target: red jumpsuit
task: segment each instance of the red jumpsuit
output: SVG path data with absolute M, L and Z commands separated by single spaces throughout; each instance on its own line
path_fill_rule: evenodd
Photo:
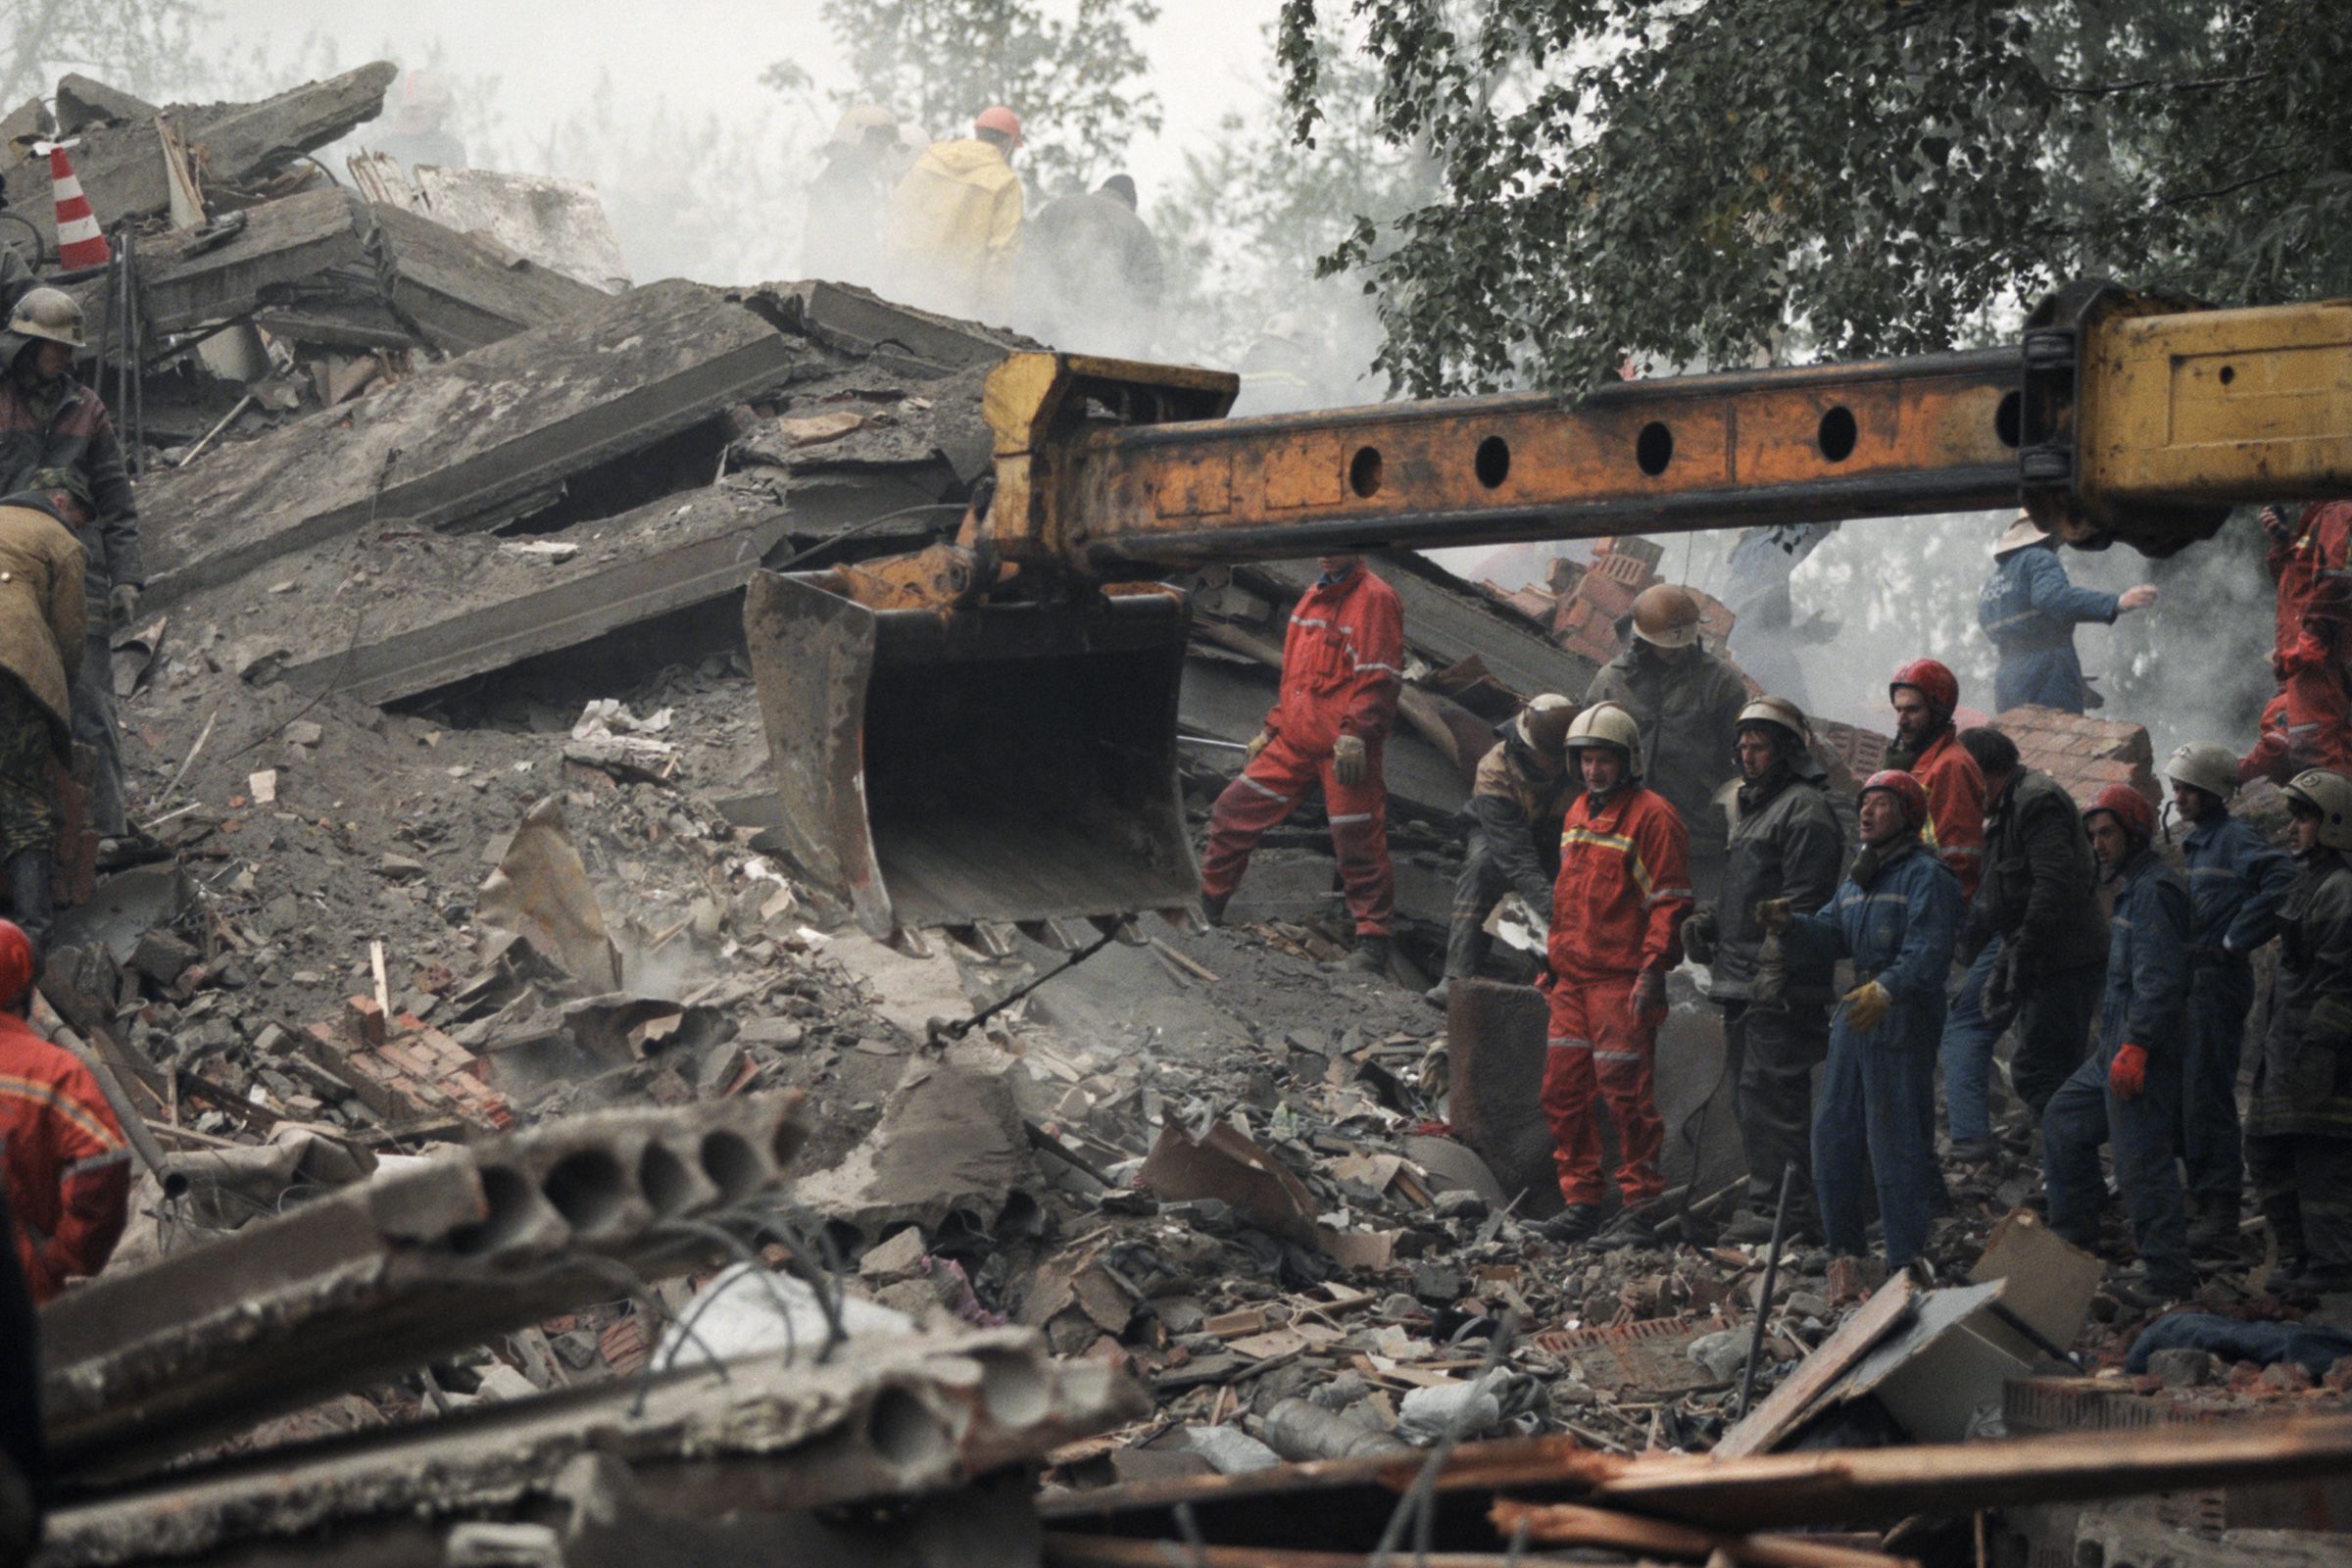
M 1279 700 L 1264 721 L 1270 742 L 1214 803 L 1201 867 L 1201 892 L 1212 897 L 1231 896 L 1261 835 L 1289 816 L 1309 787 L 1320 781 L 1346 893 L 1358 935 L 1389 935 L 1395 899 L 1394 872 L 1386 842 L 1382 747 L 1397 709 L 1404 660 L 1401 606 L 1396 592 L 1360 562 L 1336 583 L 1312 585 L 1299 599 L 1289 623 Z M 1341 735 L 1356 735 L 1366 742 L 1368 768 L 1361 784 L 1348 786 L 1337 779 L 1331 753 Z
M 2261 739 L 2240 764 L 2241 778 L 2268 777 L 2280 784 L 2309 767 L 2352 769 L 2352 572 L 2347 572 L 2347 549 L 2352 546 L 2352 502 L 2338 501 L 2307 505 L 2286 528 L 2269 528 L 2268 567 L 2277 584 L 2276 647 L 2272 663 L 2280 688 L 2263 714 Z
M 1694 902 L 1688 872 L 1688 831 L 1662 795 L 1629 786 L 1596 808 L 1589 794 L 1578 796 L 1564 820 L 1548 945 L 1549 1039 L 1541 1103 L 1554 1135 L 1561 1192 L 1569 1204 L 1597 1204 L 1602 1195 L 1602 1147 L 1593 1107 L 1596 1089 L 1616 1126 L 1620 1152 L 1619 1190 L 1629 1208 L 1650 1200 L 1664 1190 L 1658 1162 L 1664 1134 L 1654 1098 L 1654 1043 L 1664 1006 L 1635 1017 L 1627 1011 L 1637 981 L 1645 970 L 1663 973 L 1681 961 L 1679 927 Z
M 1974 898 L 1982 877 L 1985 839 L 1984 821 L 1985 787 L 1980 767 L 1958 742 L 1956 731 L 1948 725 L 1908 770 L 1921 782 L 1929 798 L 1930 817 L 1921 838 L 1958 876 L 1964 905 Z
M 102 1268 L 124 1228 L 129 1182 L 128 1148 L 119 1122 L 87 1068 L 71 1054 L 45 1041 L 16 1014 L 0 1012 L 0 1167 L 4 1168 L 27 1287 L 36 1304 L 60 1296 L 67 1278 L 93 1276 Z

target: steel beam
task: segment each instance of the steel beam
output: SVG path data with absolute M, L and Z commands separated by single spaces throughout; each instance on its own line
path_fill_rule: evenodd
M 678 1224 L 783 1186 L 787 1163 L 803 1140 L 798 1090 L 661 1110 L 632 1110 L 573 1118 L 485 1143 L 309 1202 L 279 1217 L 95 1281 L 42 1310 L 43 1400 L 52 1462 L 63 1472 L 111 1470 L 188 1447 L 270 1415 L 389 1377 L 570 1307 L 621 1295 L 628 1281 L 700 1265 L 714 1256 L 712 1241 Z

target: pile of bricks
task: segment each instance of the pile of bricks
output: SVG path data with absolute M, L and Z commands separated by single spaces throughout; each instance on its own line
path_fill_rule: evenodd
M 373 1112 L 394 1123 L 433 1117 L 454 1117 L 495 1130 L 511 1129 L 515 1119 L 507 1102 L 488 1085 L 486 1064 L 447 1035 L 406 1012 L 389 1015 L 373 997 L 353 996 L 340 1026 L 322 1022 L 309 1025 L 317 1044 L 314 1059 L 348 1083 Z
M 2087 805 L 2101 788 L 2114 783 L 2127 784 L 2154 803 L 2162 800 L 2154 774 L 2151 743 L 2145 726 L 2070 713 L 2047 708 L 2025 706 L 2000 713 L 1992 723 L 2018 746 L 2024 765 L 2058 780 L 2079 803 Z
M 1490 580 L 1477 585 L 1487 595 L 1524 613 L 1544 627 L 1554 642 L 1600 664 L 1615 659 L 1622 646 L 1616 629 L 1640 593 L 1658 582 L 1665 546 L 1642 536 L 1624 536 L 1596 540 L 1590 564 L 1563 557 L 1553 561 L 1545 583 L 1509 590 Z M 1702 631 L 1708 646 L 1720 649 L 1736 618 L 1720 602 L 1693 590 L 1702 611 Z

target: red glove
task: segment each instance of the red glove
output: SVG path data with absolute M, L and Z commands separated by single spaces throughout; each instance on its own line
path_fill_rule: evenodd
M 2144 1091 L 2147 1057 L 2144 1048 L 2128 1043 L 2120 1046 L 2111 1063 L 2108 1074 L 2108 1087 L 2119 1099 L 2132 1100 L 2136 1098 Z

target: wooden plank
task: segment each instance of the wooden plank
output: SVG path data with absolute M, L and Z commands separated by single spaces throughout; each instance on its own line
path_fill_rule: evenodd
M 1575 1504 L 1539 1505 L 1498 1497 L 1489 1514 L 1498 1533 L 1511 1538 L 1524 1526 L 1528 1542 L 1548 1545 L 1604 1547 L 1646 1554 L 1655 1553 L 1713 1561 L 1716 1553 L 1758 1568 L 1917 1568 L 1916 1560 L 1793 1537 L 1722 1533 Z
M 1819 1347 L 1773 1393 L 1728 1432 L 1712 1452 L 1719 1458 L 1733 1458 L 1767 1451 L 1808 1414 L 1817 1400 L 1877 1344 L 1910 1315 L 1919 1290 L 1905 1273 L 1897 1273 L 1863 1306 Z

